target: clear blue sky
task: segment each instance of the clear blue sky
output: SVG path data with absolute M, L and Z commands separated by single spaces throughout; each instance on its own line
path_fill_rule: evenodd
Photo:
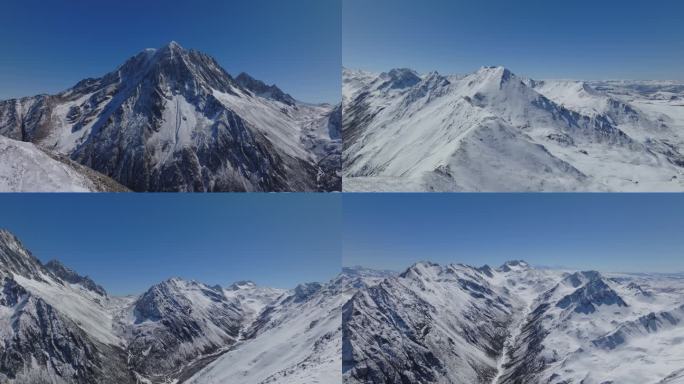
M 216 284 L 226 285 L 237 280 L 251 280 L 263 285 L 289 289 L 303 282 L 330 280 L 341 271 L 341 195 L 328 194 L 92 194 L 0 194 L 0 228 L 10 229 L 43 262 L 56 258 L 82 274 L 90 276 L 114 294 L 140 293 L 153 284 L 175 276 Z
M 639 0 L 584 0 L 564 1 L 542 0 L 492 0 L 482 1 L 460 0 L 343 0 L 343 65 L 379 72 L 398 67 L 410 67 L 422 72 L 436 70 L 442 73 L 468 73 L 484 65 L 504 65 L 516 73 L 537 78 L 614 79 L 665 79 L 684 80 L 684 29 L 682 25 L 684 1 L 678 0 L 643 1 Z
M 173 40 L 188 48 L 198 49 L 215 57 L 228 72 L 234 75 L 244 71 L 268 83 L 274 83 L 300 100 L 312 102 L 340 102 L 341 32 L 341 0 L 224 0 L 127 0 L 105 1 L 67 0 L 4 0 L 0 9 L 0 34 L 3 38 L 0 48 L 0 99 L 61 91 L 70 87 L 83 78 L 100 76 L 115 69 L 128 58 L 146 48 L 157 48 Z
M 343 201 L 344 233 L 343 265 L 347 266 L 360 265 L 373 268 L 402 270 L 417 261 L 426 260 L 441 263 L 459 262 L 479 266 L 485 264 L 497 266 L 510 259 L 523 259 L 535 265 L 563 266 L 575 269 L 592 269 L 621 272 L 684 272 L 684 194 L 345 194 Z

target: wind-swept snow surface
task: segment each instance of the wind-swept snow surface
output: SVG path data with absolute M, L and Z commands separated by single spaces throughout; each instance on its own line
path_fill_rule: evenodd
M 174 41 L 159 49 L 146 49 L 128 60 L 114 71 L 96 79 L 86 79 L 58 95 L 43 95 L 0 102 L 0 134 L 18 140 L 32 142 L 109 176 L 132 190 L 139 191 L 334 191 L 341 188 L 340 137 L 330 134 L 340 130 L 339 108 L 329 105 L 311 105 L 297 101 L 279 89 L 243 74 L 234 79 L 212 57 L 197 51 L 184 49 Z M 333 130 L 319 129 L 330 125 L 338 125 Z
M 510 261 L 498 268 L 469 266 L 457 264 L 443 266 L 426 262 L 417 263 L 398 276 L 388 278 L 377 284 L 361 288 L 345 306 L 343 317 L 343 370 L 345 383 L 395 383 L 400 382 L 509 384 L 528 383 L 639 384 L 674 383 L 681 379 L 684 360 L 684 275 L 604 274 L 594 271 L 577 272 L 534 268 L 523 261 Z
M 107 191 L 125 191 L 125 188 L 107 177 L 69 160 L 43 150 L 30 143 L 18 141 L 0 136 L 0 192 L 84 192 Z
M 435 72 L 421 75 L 409 69 L 396 69 L 379 75 L 355 70 L 343 69 L 343 132 L 345 137 L 343 155 L 344 190 L 353 191 L 684 191 L 684 85 L 671 82 L 614 82 L 538 81 L 519 77 L 504 67 L 484 67 L 467 76 L 443 76 Z

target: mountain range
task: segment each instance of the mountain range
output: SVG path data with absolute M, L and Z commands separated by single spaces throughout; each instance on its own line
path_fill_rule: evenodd
M 684 275 L 646 274 L 605 274 L 594 271 L 571 271 L 535 268 L 520 260 L 507 262 L 496 269 L 488 266 L 476 267 L 460 264 L 442 265 L 420 261 L 399 274 L 377 281 L 377 275 L 370 276 L 374 282 L 359 289 L 345 305 L 343 312 L 343 374 L 345 383 L 456 383 L 511 384 L 534 383 L 563 384 L 660 384 L 683 383 L 684 328 Z
M 0 101 L 0 134 L 13 140 L 32 143 L 50 156 L 69 159 L 111 179 L 134 191 L 340 191 L 341 108 L 326 104 L 314 105 L 298 101 L 274 85 L 268 85 L 244 73 L 234 77 L 225 71 L 215 59 L 199 51 L 185 49 L 174 41 L 158 49 L 147 49 L 130 58 L 115 70 L 99 78 L 84 79 L 71 88 L 54 95 L 43 95 Z M 15 182 L 1 188 L 32 190 L 38 186 L 18 181 L 25 172 L 14 171 L 14 176 L 0 178 L 4 183 Z M 4 156 L 13 161 L 9 167 L 32 167 L 20 158 Z M 71 190 L 76 182 L 65 179 L 63 190 Z M 61 176 L 52 176 L 53 181 L 58 182 Z
M 465 75 L 420 74 L 410 69 L 395 69 L 380 74 L 348 69 L 343 69 L 343 189 L 349 191 L 684 191 L 684 84 L 670 81 L 595 81 L 537 80 L 517 75 L 503 67 L 482 67 L 478 71 Z
M 0 382 L 16 384 L 59 383 L 114 383 L 118 384 L 173 383 L 211 384 L 226 383 L 332 383 L 341 381 L 340 359 L 341 351 L 341 307 L 352 295 L 348 280 L 341 276 L 327 283 L 307 283 L 290 290 L 261 287 L 249 281 L 236 282 L 226 287 L 174 278 L 156 284 L 141 294 L 123 297 L 113 296 L 89 277 L 82 276 L 57 261 L 42 263 L 10 232 L 0 229 Z

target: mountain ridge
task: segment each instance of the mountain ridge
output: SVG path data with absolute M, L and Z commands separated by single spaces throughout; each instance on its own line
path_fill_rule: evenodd
M 659 383 L 677 375 L 677 356 L 681 349 L 675 347 L 659 348 L 660 343 L 669 343 L 684 334 L 681 306 L 677 298 L 684 290 L 684 286 L 678 278 L 663 279 L 661 275 L 604 274 L 599 272 L 538 269 L 523 261 L 513 260 L 497 268 L 425 262 L 415 263 L 400 274 L 359 288 L 343 310 L 343 370 L 346 383 L 395 382 L 512 384 L 532 382 L 599 384 L 609 382 L 632 383 Z M 641 356 L 658 356 L 657 362 Z
M 304 378 L 297 383 L 314 383 L 319 377 L 333 377 L 339 374 L 331 360 L 338 346 L 334 335 L 342 326 L 334 321 L 345 298 L 330 287 L 334 283 L 304 285 L 312 290 L 283 290 L 257 286 L 249 282 L 236 282 L 227 289 L 180 278 L 170 278 L 153 285 L 140 295 L 122 297 L 112 296 L 94 282 L 56 261 L 44 265 L 23 246 L 18 238 L 6 230 L 0 230 L 0 341 L 5 347 L 0 352 L 0 381 L 16 384 L 34 383 L 38 380 L 54 383 L 148 383 L 189 382 L 195 374 L 205 378 L 192 379 L 193 383 L 207 384 L 216 382 L 204 373 L 214 362 L 244 358 L 256 361 L 271 347 L 286 350 L 292 344 L 287 335 L 293 324 L 300 327 L 297 347 L 288 357 L 254 370 L 253 374 L 261 375 L 288 376 L 299 372 Z M 317 325 L 313 317 L 322 315 L 311 310 L 327 302 L 328 320 Z M 306 323 L 297 321 L 298 316 L 311 317 Z M 299 359 L 303 359 L 308 362 L 302 366 Z M 279 341 L 269 342 L 271 336 Z
M 399 69 L 379 74 L 343 68 L 343 130 L 345 137 L 343 156 L 345 190 L 354 191 L 611 191 L 620 190 L 648 191 L 683 190 L 684 121 L 678 111 L 675 99 L 666 97 L 664 92 L 681 91 L 669 85 L 653 85 L 658 90 L 608 82 L 535 80 L 518 76 L 507 67 L 481 67 L 473 73 L 455 76 L 443 76 L 435 71 L 421 76 L 408 69 Z M 386 87 L 389 72 L 414 74 L 400 87 Z M 603 165 L 608 160 L 613 172 L 606 173 Z
M 302 191 L 335 190 L 339 183 L 339 164 L 321 161 L 338 153 L 340 138 L 330 138 L 327 130 L 317 128 L 336 121 L 329 116 L 334 108 L 328 105 L 311 105 L 300 103 L 274 86 L 265 86 L 269 94 L 258 95 L 246 86 L 256 89 L 263 83 L 255 79 L 242 85 L 219 65 L 212 57 L 195 50 L 187 50 L 173 42 L 159 49 L 147 49 L 130 58 L 115 70 L 99 78 L 82 80 L 72 88 L 57 94 L 0 101 L 0 134 L 16 140 L 32 142 L 106 175 L 135 191 Z M 315 148 L 309 141 L 321 142 Z

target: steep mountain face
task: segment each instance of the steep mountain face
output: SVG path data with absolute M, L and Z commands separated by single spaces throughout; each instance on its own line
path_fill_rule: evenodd
M 538 81 L 519 77 L 504 67 L 485 67 L 467 76 L 443 76 L 434 72 L 422 76 L 406 68 L 379 74 L 343 69 L 343 131 L 345 139 L 343 157 L 344 188 L 350 190 L 482 191 L 655 190 L 683 190 L 684 117 L 681 113 L 680 88 L 661 84 L 662 93 L 641 91 L 620 92 L 620 85 L 571 81 Z
M 0 134 L 18 140 L 33 142 L 109 176 L 135 191 L 307 191 L 324 190 L 330 185 L 320 181 L 340 171 L 318 163 L 340 147 L 327 131 L 310 128 L 327 122 L 333 108 L 327 105 L 310 105 L 298 102 L 274 86 L 269 86 L 244 74 L 234 79 L 211 57 L 195 50 L 187 50 L 173 42 L 159 49 L 148 49 L 131 58 L 116 70 L 97 79 L 85 79 L 70 89 L 56 95 L 44 95 L 0 102 Z M 312 151 L 308 143 L 314 139 L 326 144 L 321 151 Z
M 257 383 L 266 380 L 271 383 L 301 383 L 332 382 L 330 378 L 340 375 L 339 362 L 341 343 L 340 307 L 350 296 L 339 289 L 335 283 L 302 285 L 291 291 L 260 287 L 251 282 L 237 282 L 225 288 L 174 278 L 155 285 L 139 296 L 112 297 L 89 278 L 80 275 L 56 261 L 43 265 L 9 232 L 0 230 L 0 372 L 0 381 L 11 383 L 149 383 L 220 382 L 215 377 L 229 377 L 232 383 Z M 239 370 L 241 376 L 231 376 Z
M 120 192 L 129 190 L 120 184 L 101 174 L 55 153 L 43 149 L 29 143 L 14 140 L 0 136 L 0 192 Z
M 681 373 L 681 363 L 676 356 L 682 352 L 678 342 L 683 332 L 681 295 L 684 290 L 682 276 L 644 275 L 606 275 L 593 271 L 569 273 L 564 271 L 536 269 L 521 261 L 512 261 L 498 268 L 457 265 L 442 266 L 430 263 L 418 263 L 400 275 L 360 289 L 345 306 L 343 317 L 343 372 L 346 383 L 386 383 L 409 382 L 434 383 L 550 383 L 558 384 L 645 383 L 673 382 Z M 635 292 L 635 285 L 648 295 Z
M 26 250 L 17 238 L 2 229 L 0 233 L 0 312 L 0 381 L 15 383 L 134 383 L 134 377 L 127 368 L 126 356 L 120 339 L 106 330 L 111 321 L 106 309 L 107 297 L 78 284 L 72 284 L 55 275 Z
M 243 315 L 239 302 L 225 298 L 220 289 L 212 288 L 197 282 L 190 282 L 179 279 L 170 279 L 154 286 L 137 299 L 132 307 L 132 321 L 123 326 L 128 344 L 128 350 L 132 357 L 131 366 L 134 371 L 152 380 L 161 382 L 172 379 L 185 369 L 187 364 L 191 362 L 198 356 L 210 354 L 235 343 L 243 326 Z

